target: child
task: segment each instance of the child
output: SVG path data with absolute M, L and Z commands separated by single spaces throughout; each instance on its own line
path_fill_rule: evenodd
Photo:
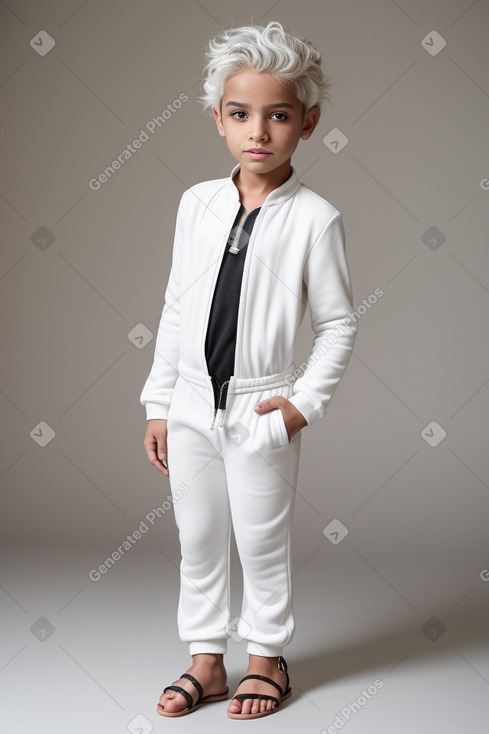
M 140 397 L 149 421 L 144 443 L 150 463 L 169 478 L 182 553 L 178 621 L 179 637 L 188 643 L 193 666 L 161 695 L 156 711 L 165 716 L 184 716 L 202 705 L 229 698 L 223 658 L 231 632 L 248 641 L 249 666 L 227 710 L 230 719 L 254 719 L 274 713 L 291 692 L 283 650 L 295 632 L 291 595 L 291 528 L 302 428 L 325 416 L 326 407 L 348 364 L 355 338 L 355 321 L 347 326 L 352 300 L 341 213 L 300 181 L 290 161 L 300 139 L 308 140 L 316 127 L 329 86 L 320 69 L 321 55 L 307 43 L 285 32 L 280 23 L 271 21 L 266 27 L 250 26 L 224 31 L 210 42 L 204 72 L 204 110 L 212 110 L 220 133 L 237 162 L 229 177 L 197 183 L 182 195 L 177 215 L 172 264 L 157 338 L 153 365 Z M 233 527 L 244 579 L 242 610 L 237 620 L 229 619 L 229 543 Z M 314 337 L 311 355 L 299 370 L 293 363 L 294 340 L 308 305 Z

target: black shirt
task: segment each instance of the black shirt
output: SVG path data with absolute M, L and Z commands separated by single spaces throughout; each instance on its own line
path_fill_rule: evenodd
M 243 205 L 241 205 L 234 222 L 223 256 L 212 302 L 207 329 L 205 345 L 205 355 L 209 374 L 212 376 L 216 405 L 220 387 L 234 374 L 234 367 L 237 327 L 237 322 L 241 285 L 245 260 L 247 252 L 247 246 L 255 220 L 260 210 L 260 206 L 251 211 L 241 223 L 242 229 L 240 235 L 237 229 L 241 219 L 246 214 Z M 239 248 L 238 254 L 234 254 L 229 251 L 230 247 L 236 238 L 235 246 Z M 226 385 L 224 390 L 221 403 L 225 404 Z

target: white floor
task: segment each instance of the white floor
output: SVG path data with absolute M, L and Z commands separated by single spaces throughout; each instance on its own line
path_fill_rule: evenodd
M 410 580 L 431 575 L 422 567 L 383 566 L 382 576 L 352 549 L 339 554 L 332 545 L 314 554 L 294 575 L 294 605 L 297 629 L 293 642 L 285 651 L 294 694 L 275 715 L 247 724 L 257 731 L 346 732 L 350 734 L 451 734 L 457 732 L 489 733 L 489 584 L 463 567 L 432 574 L 433 584 L 423 599 L 405 595 Z M 156 547 L 134 547 L 96 582 L 87 575 L 107 557 L 107 549 L 23 546 L 3 547 L 0 575 L 0 599 L 2 640 L 0 654 L 0 705 L 1 731 L 16 734 L 115 734 L 121 732 L 144 734 L 153 731 L 231 731 L 247 725 L 226 719 L 226 702 L 214 704 L 177 720 L 164 719 L 155 713 L 155 703 L 163 687 L 179 677 L 188 665 L 187 649 L 178 639 L 175 617 L 178 588 L 178 552 L 163 552 Z M 231 692 L 246 668 L 245 646 L 231 640 L 226 658 Z M 436 579 L 452 576 L 454 585 L 436 587 Z M 239 614 L 239 574 L 236 570 L 235 607 Z

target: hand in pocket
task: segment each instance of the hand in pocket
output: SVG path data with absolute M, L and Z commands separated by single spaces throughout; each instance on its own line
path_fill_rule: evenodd
M 277 395 L 270 398 L 264 399 L 255 405 L 255 412 L 262 414 L 276 409 L 281 410 L 288 437 L 290 441 L 297 432 L 307 425 L 307 421 L 299 410 L 284 396 Z

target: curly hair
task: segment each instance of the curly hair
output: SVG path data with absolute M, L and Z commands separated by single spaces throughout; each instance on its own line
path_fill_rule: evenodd
M 333 83 L 324 77 L 321 67 L 321 54 L 307 40 L 299 38 L 285 31 L 279 22 L 273 21 L 264 26 L 252 25 L 222 30 L 209 43 L 204 53 L 207 61 L 203 70 L 202 95 L 198 97 L 205 113 L 211 113 L 213 104 L 220 108 L 226 79 L 230 76 L 248 69 L 272 74 L 294 84 L 298 99 L 303 103 L 305 113 L 313 106 L 321 107 L 325 101 L 330 101 L 329 90 Z

